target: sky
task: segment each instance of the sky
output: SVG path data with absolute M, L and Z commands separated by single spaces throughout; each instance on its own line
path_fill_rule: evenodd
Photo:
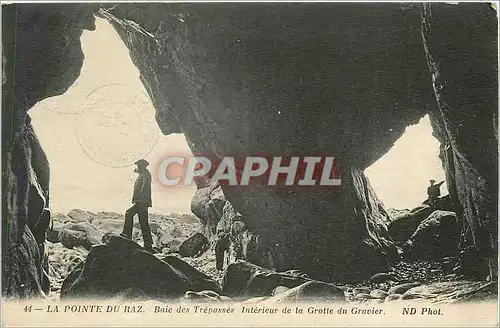
M 129 56 L 127 49 L 107 20 L 97 18 L 95 31 L 83 31 L 82 46 L 86 56 L 80 76 L 65 94 L 40 101 L 30 111 L 34 128 L 47 155 L 51 166 L 51 209 L 56 212 L 67 212 L 74 208 L 92 211 L 107 211 L 124 212 L 131 204 L 131 194 L 136 176 L 133 163 L 141 157 L 152 163 L 160 162 L 167 153 L 188 156 L 190 151 L 183 134 L 162 135 L 154 118 L 154 109 L 139 78 L 139 73 Z M 444 175 L 438 155 L 438 141 L 432 136 L 429 120 L 426 115 L 418 125 L 410 126 L 390 151 L 365 171 L 379 197 L 387 207 L 411 208 L 425 200 L 428 179 L 444 180 Z M 190 202 L 197 187 L 193 186 L 165 187 L 153 179 L 152 191 L 153 197 L 152 212 L 167 213 L 190 213 Z

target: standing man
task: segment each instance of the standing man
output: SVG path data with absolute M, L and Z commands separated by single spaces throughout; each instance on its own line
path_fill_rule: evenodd
M 151 174 L 146 167 L 150 164 L 146 160 L 141 159 L 134 163 L 138 166 L 134 171 L 139 174 L 135 182 L 132 200 L 133 205 L 125 212 L 125 221 L 122 234 L 132 240 L 133 223 L 133 219 L 136 214 L 138 215 L 144 243 L 144 247 L 146 251 L 151 252 L 153 251 L 152 246 L 152 238 L 148 220 L 148 207 L 152 207 L 151 192 Z

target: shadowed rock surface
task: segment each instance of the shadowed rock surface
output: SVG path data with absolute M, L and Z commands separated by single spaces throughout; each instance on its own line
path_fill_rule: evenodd
M 396 249 L 386 228 L 388 215 L 363 173 L 364 169 L 386 153 L 409 125 L 430 113 L 435 134 L 441 143 L 441 157 L 454 210 L 464 222 L 460 246 L 478 255 L 496 279 L 497 240 L 497 18 L 496 13 L 487 3 L 431 4 L 362 3 L 210 4 L 134 4 L 118 4 L 99 14 L 110 20 L 126 45 L 156 109 L 156 118 L 163 133 L 184 133 L 194 154 L 205 154 L 212 158 L 228 156 L 242 157 L 251 155 L 282 156 L 324 154 L 338 159 L 342 187 L 336 189 L 310 188 L 306 191 L 255 184 L 245 188 L 222 186 L 226 198 L 247 220 L 247 229 L 269 248 L 276 268 L 280 270 L 295 269 L 306 271 L 316 280 L 360 280 L 387 269 Z M 83 59 L 79 38 L 83 29 L 93 29 L 96 5 L 70 4 L 12 4 L 3 7 L 3 65 L 2 130 L 2 143 L 3 220 L 3 294 L 18 297 L 42 294 L 43 251 L 37 242 L 47 229 L 47 212 L 39 209 L 48 206 L 48 166 L 40 147 L 33 144 L 27 112 L 37 101 L 65 92 L 78 76 Z

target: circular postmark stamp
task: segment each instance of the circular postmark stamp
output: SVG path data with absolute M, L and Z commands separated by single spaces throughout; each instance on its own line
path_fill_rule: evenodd
M 133 165 L 138 159 L 146 157 L 153 149 L 159 138 L 159 128 L 155 118 L 155 110 L 148 95 L 142 91 L 132 86 L 121 84 L 111 84 L 102 86 L 89 93 L 82 103 L 79 114 L 75 119 L 74 130 L 77 141 L 85 154 L 94 161 L 105 166 L 118 168 Z

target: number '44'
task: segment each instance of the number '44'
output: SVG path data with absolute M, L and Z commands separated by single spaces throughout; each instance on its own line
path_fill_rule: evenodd
M 25 306 L 24 308 L 24 312 L 31 312 L 32 310 L 32 305 L 28 305 L 30 306 Z

